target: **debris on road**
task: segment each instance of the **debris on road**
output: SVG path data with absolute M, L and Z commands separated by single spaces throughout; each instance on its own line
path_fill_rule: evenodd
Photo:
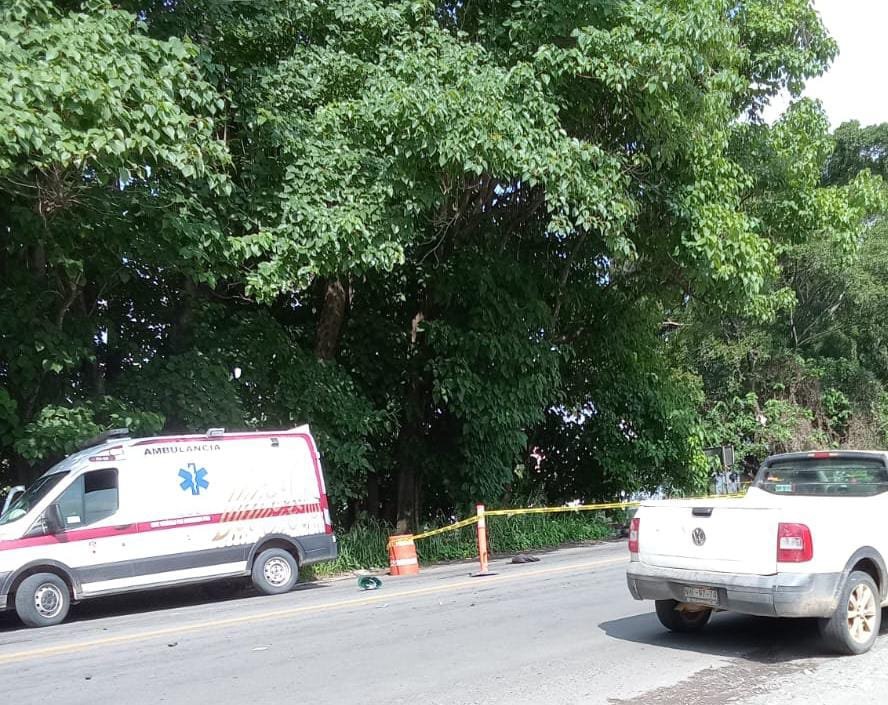
M 516 564 L 521 564 L 535 562 L 539 562 L 540 558 L 539 557 L 527 554 L 519 554 L 512 558 L 511 563 Z
M 374 576 L 360 576 L 357 582 L 359 588 L 363 590 L 375 590 L 382 587 L 382 581 L 378 578 Z

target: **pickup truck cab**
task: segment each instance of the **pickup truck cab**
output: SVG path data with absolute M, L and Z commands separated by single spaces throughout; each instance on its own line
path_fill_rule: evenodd
M 629 547 L 631 560 L 627 573 L 628 589 L 637 600 L 653 599 L 660 622 L 671 631 L 694 632 L 704 628 L 713 611 L 725 610 L 761 616 L 819 618 L 822 635 L 833 650 L 854 655 L 869 651 L 879 632 L 882 606 L 888 603 L 888 453 L 872 451 L 818 451 L 776 455 L 765 459 L 752 486 L 742 498 L 643 502 L 630 524 Z

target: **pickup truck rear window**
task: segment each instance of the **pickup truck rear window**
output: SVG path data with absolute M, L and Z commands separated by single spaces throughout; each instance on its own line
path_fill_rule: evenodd
M 888 491 L 888 469 L 880 459 L 838 457 L 817 459 L 813 458 L 781 461 L 776 462 L 761 469 L 756 479 L 755 486 L 772 494 L 802 495 L 869 496 Z

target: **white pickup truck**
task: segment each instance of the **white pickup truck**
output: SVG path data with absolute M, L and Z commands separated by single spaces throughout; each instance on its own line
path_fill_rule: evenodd
M 643 503 L 630 524 L 629 548 L 631 560 L 627 573 L 628 588 L 637 600 L 653 599 L 660 622 L 670 630 L 690 633 L 704 628 L 713 611 L 725 610 L 761 616 L 820 618 L 821 633 L 831 648 L 846 655 L 868 652 L 879 633 L 882 605 L 888 604 L 888 453 L 872 451 L 819 451 L 776 455 L 765 460 L 753 484 L 743 498 L 725 499 L 653 501 Z

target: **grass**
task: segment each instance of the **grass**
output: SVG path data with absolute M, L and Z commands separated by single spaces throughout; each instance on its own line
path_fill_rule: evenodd
M 377 520 L 366 520 L 353 526 L 349 531 L 337 535 L 339 555 L 336 561 L 317 564 L 307 569 L 307 577 L 323 577 L 365 569 L 380 568 L 388 565 L 387 543 L 389 534 L 393 533 L 389 526 Z
M 601 512 L 518 515 L 513 517 L 490 517 L 487 521 L 490 551 L 494 554 L 505 554 L 556 547 L 564 544 L 608 538 L 614 535 L 614 515 Z M 354 526 L 350 531 L 338 534 L 339 556 L 336 561 L 312 566 L 306 576 L 318 578 L 365 569 L 383 568 L 388 566 L 387 544 L 388 536 L 394 531 L 386 524 L 372 519 Z M 451 560 L 470 559 L 477 556 L 476 527 L 473 525 L 418 541 L 417 552 L 421 565 Z

